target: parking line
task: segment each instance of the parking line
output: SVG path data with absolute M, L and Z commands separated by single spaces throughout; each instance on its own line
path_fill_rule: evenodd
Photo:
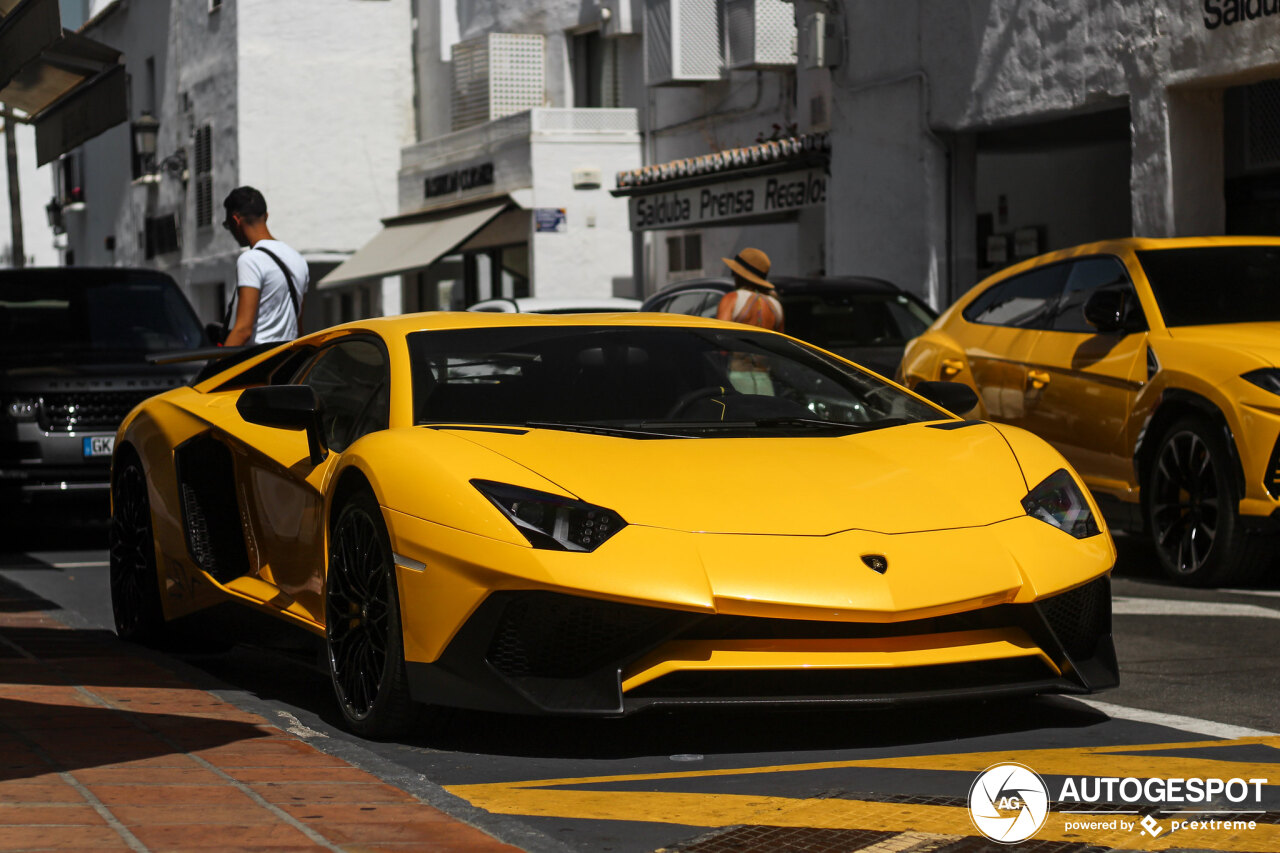
M 1223 617 L 1244 617 L 1280 619 L 1280 611 L 1259 605 L 1249 604 L 1144 598 L 1138 598 L 1123 596 L 1113 596 L 1113 613 L 1120 615 L 1202 616 Z
M 1272 737 L 1274 733 L 1218 722 L 1191 717 L 1122 706 L 1081 697 L 1071 697 L 1073 700 L 1094 708 L 1113 718 L 1153 724 L 1201 735 L 1231 739 L 1253 737 Z

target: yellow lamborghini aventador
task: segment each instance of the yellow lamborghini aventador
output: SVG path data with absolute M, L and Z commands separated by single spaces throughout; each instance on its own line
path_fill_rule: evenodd
M 1096 497 L 1112 499 L 1103 506 L 1113 525 L 1149 531 L 1164 569 L 1173 578 L 1196 586 L 1239 582 L 1275 566 L 1280 491 L 1280 238 L 1211 237 L 1170 239 L 1126 239 L 1085 245 L 1033 258 L 986 279 L 959 300 L 907 348 L 901 368 L 906 385 L 942 378 L 971 385 L 981 396 L 976 415 L 1025 428 L 1048 440 L 1077 468 Z
M 1094 505 L 1065 460 L 1045 442 L 1015 428 L 958 419 L 937 404 L 970 408 L 973 392 L 955 383 L 924 383 L 912 394 L 828 353 L 779 334 L 695 317 L 650 314 L 555 316 L 443 313 L 361 321 L 219 363 L 195 384 L 152 398 L 133 411 L 118 432 L 114 455 L 111 581 L 117 631 L 126 638 L 163 644 L 174 620 L 219 603 L 238 602 L 323 637 L 338 705 L 352 730 L 381 737 L 407 730 L 420 703 L 532 713 L 620 715 L 660 704 L 866 702 L 1037 692 L 1088 692 L 1117 684 L 1108 577 L 1115 551 Z

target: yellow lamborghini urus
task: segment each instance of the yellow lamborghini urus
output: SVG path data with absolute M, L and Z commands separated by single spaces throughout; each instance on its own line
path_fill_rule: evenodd
M 970 408 L 973 392 L 953 383 L 924 383 L 912 394 L 833 355 L 776 333 L 683 315 L 502 315 L 459 312 L 369 320 L 332 329 L 251 355 L 137 407 L 119 430 L 114 453 L 111 582 L 119 635 L 162 645 L 182 617 L 230 601 L 270 614 L 324 638 L 335 695 L 348 726 L 363 735 L 388 736 L 411 729 L 421 703 L 518 712 L 616 716 L 655 706 L 718 703 L 869 703 L 1038 692 L 1085 693 L 1118 683 L 1110 628 L 1109 573 L 1116 553 L 1093 502 L 1061 455 L 1024 430 L 955 418 L 937 404 Z
M 1176 580 L 1199 586 L 1243 581 L 1274 566 L 1280 498 L 1280 238 L 1211 237 L 1170 239 L 1126 239 L 1085 245 L 1044 255 L 1011 267 L 981 282 L 908 346 L 901 368 L 906 385 L 940 378 L 970 384 L 981 396 L 976 415 L 1027 429 L 1052 443 L 1076 467 L 1115 525 L 1149 532 L 1164 571 Z

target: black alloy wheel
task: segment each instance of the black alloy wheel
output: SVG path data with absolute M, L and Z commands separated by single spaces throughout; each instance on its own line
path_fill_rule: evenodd
M 126 452 L 120 460 L 121 467 L 112 481 L 112 514 L 109 536 L 109 576 L 114 622 L 117 635 L 126 640 L 154 644 L 163 638 L 165 626 L 155 559 L 155 547 L 146 477 L 139 460 Z
M 1187 585 L 1204 586 L 1244 580 L 1264 565 L 1266 556 L 1240 526 L 1227 437 L 1209 421 L 1199 418 L 1183 418 L 1171 426 L 1160 439 L 1146 481 L 1143 495 L 1148 528 L 1162 567 L 1170 578 Z
M 335 694 L 346 724 L 355 733 L 372 738 L 393 737 L 404 733 L 414 724 L 417 710 L 410 697 L 406 678 L 396 578 L 388 534 L 377 502 L 364 492 L 346 502 L 333 525 L 326 588 L 326 632 L 329 667 Z

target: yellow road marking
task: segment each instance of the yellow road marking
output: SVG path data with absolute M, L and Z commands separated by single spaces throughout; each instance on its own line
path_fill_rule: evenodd
M 452 786 L 447 790 L 492 813 L 583 819 L 666 823 L 698 827 L 722 827 L 745 825 L 977 835 L 966 807 L 871 802 L 841 799 L 805 799 L 750 795 L 620 791 L 612 792 L 526 788 L 501 789 L 490 786 Z M 1165 832 L 1156 838 L 1140 835 L 1138 831 L 1066 831 L 1065 822 L 1080 818 L 1054 812 L 1035 836 L 1036 840 L 1079 841 L 1127 849 L 1164 850 L 1172 847 L 1239 851 L 1280 850 L 1280 826 L 1266 824 L 1234 835 L 1212 830 Z
M 967 835 L 976 835 L 967 808 L 941 805 L 886 803 L 834 798 L 810 799 L 765 795 L 699 793 L 695 791 L 600 791 L 581 788 L 626 782 L 659 782 L 852 768 L 978 772 L 1000 761 L 1017 761 L 1044 775 L 1156 778 L 1264 778 L 1280 786 L 1280 752 L 1276 763 L 1240 762 L 1175 755 L 1126 755 L 1122 753 L 1223 748 L 1254 744 L 1280 748 L 1280 736 L 1226 740 L 913 756 L 740 768 L 534 780 L 449 786 L 448 791 L 492 813 L 584 819 L 656 822 L 701 827 L 723 827 L 741 824 Z M 1280 850 L 1280 826 L 1265 824 L 1235 833 L 1209 829 L 1163 832 L 1156 839 L 1134 830 L 1066 830 L 1066 822 L 1083 816 L 1052 813 L 1035 839 L 1077 841 L 1141 850 L 1195 847 L 1219 850 Z M 1087 818 L 1108 822 L 1113 816 L 1096 815 Z

